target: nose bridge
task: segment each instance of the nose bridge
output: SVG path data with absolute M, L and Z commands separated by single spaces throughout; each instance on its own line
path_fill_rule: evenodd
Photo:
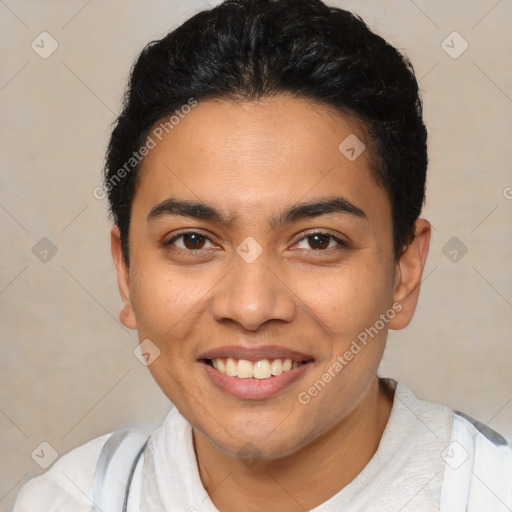
M 269 258 L 260 252 L 256 257 L 252 247 L 244 247 L 242 242 L 233 257 L 231 269 L 219 285 L 212 297 L 211 310 L 214 317 L 217 321 L 229 319 L 235 321 L 247 330 L 254 330 L 267 321 L 272 319 L 290 322 L 295 314 L 295 303 L 293 295 L 275 271 L 271 271 Z M 251 258 L 245 256 L 252 252 Z

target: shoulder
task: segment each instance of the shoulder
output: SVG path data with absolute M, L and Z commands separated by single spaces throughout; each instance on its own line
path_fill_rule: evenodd
M 460 434 L 461 431 L 471 434 L 472 438 L 476 441 L 489 448 L 504 447 L 510 446 L 507 440 L 500 434 L 481 422 L 462 412 L 458 411 L 454 411 L 453 426 L 453 431 L 455 435 Z
M 500 476 L 505 478 L 512 490 L 512 446 L 503 436 L 486 425 L 471 417 L 458 411 L 454 411 L 451 442 L 456 443 L 465 448 L 467 458 L 471 458 L 474 467 L 473 471 L 478 476 L 478 470 L 499 473 L 504 469 L 511 469 L 505 474 Z
M 473 510 L 482 510 L 486 509 L 496 511 L 509 510 L 512 505 L 512 447 L 503 436 L 484 424 L 463 413 L 454 411 L 452 431 L 450 443 L 443 454 L 446 463 L 443 488 L 445 499 L 451 502 L 457 494 L 457 500 L 464 502 Z
M 43 509 L 47 512 L 62 512 L 71 510 L 75 512 L 90 511 L 92 504 L 92 484 L 100 452 L 112 433 L 109 433 L 98 437 L 72 450 L 58 459 L 47 472 L 27 482 L 21 489 L 16 499 L 13 512 L 39 512 Z
M 501 435 L 486 425 L 463 413 L 455 411 L 454 414 L 452 440 L 455 441 L 470 438 L 474 452 L 474 459 L 475 471 L 486 466 L 491 470 L 493 468 L 499 471 L 503 469 L 510 469 L 507 473 L 503 475 L 506 479 L 510 488 L 512 489 L 512 445 Z
M 396 384 L 395 397 L 399 403 L 396 405 L 407 411 L 419 421 L 412 421 L 411 425 L 422 424 L 429 427 L 429 432 L 436 436 L 423 435 L 421 441 L 423 455 L 427 452 L 428 439 L 435 437 L 430 453 L 430 457 L 441 462 L 440 472 L 442 476 L 440 510 L 444 512 L 452 512 L 456 510 L 491 510 L 495 512 L 510 512 L 512 508 L 512 445 L 501 435 L 486 425 L 465 414 L 439 404 L 418 400 L 403 383 Z M 408 417 L 402 414 L 401 419 Z M 394 381 L 387 379 L 392 385 Z M 408 436 L 412 438 L 409 431 Z

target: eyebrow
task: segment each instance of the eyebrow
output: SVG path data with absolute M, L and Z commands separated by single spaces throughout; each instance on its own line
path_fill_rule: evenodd
M 270 217 L 269 222 L 272 228 L 306 219 L 334 213 L 351 215 L 363 219 L 367 219 L 366 213 L 361 209 L 343 197 L 334 197 L 290 206 L 281 212 Z M 222 225 L 229 226 L 236 220 L 236 217 L 227 217 L 211 205 L 201 202 L 177 199 L 170 197 L 152 208 L 147 217 L 148 222 L 170 215 L 178 215 L 203 220 L 211 221 Z

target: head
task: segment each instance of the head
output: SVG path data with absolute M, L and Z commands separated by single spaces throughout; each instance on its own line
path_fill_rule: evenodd
M 283 457 L 300 449 L 354 412 L 362 402 L 382 357 L 388 330 L 406 327 L 414 313 L 430 235 L 428 223 L 418 220 L 424 200 L 427 161 L 426 134 L 416 80 L 410 63 L 352 13 L 325 6 L 320 0 L 228 0 L 216 8 L 199 13 L 159 41 L 147 44 L 133 67 L 123 109 L 114 128 L 107 153 L 105 183 L 113 219 L 112 248 L 123 304 L 120 319 L 160 351 L 148 368 L 163 391 L 199 432 L 227 453 L 234 454 L 249 441 L 268 458 Z M 213 365 L 225 365 L 227 356 L 255 361 L 290 358 L 301 365 L 280 376 L 262 380 L 255 386 L 242 378 L 232 387 Z M 332 378 L 314 394 L 307 390 L 328 371 Z M 348 350 L 354 355 L 340 369 L 336 363 Z

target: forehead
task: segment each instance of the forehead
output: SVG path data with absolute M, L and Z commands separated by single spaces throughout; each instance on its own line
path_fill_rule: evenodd
M 287 205 L 319 197 L 342 195 L 355 204 L 365 205 L 370 214 L 388 216 L 390 208 L 386 193 L 376 182 L 370 169 L 371 161 L 370 147 L 365 142 L 364 130 L 357 120 L 342 115 L 330 107 L 283 95 L 256 101 L 237 103 L 225 100 L 211 100 L 201 102 L 170 129 L 157 137 L 151 131 L 155 146 L 144 159 L 135 201 L 147 212 L 155 205 L 171 196 L 207 202 L 226 214 L 239 215 L 244 211 L 251 212 L 252 217 L 278 208 L 279 204 Z

